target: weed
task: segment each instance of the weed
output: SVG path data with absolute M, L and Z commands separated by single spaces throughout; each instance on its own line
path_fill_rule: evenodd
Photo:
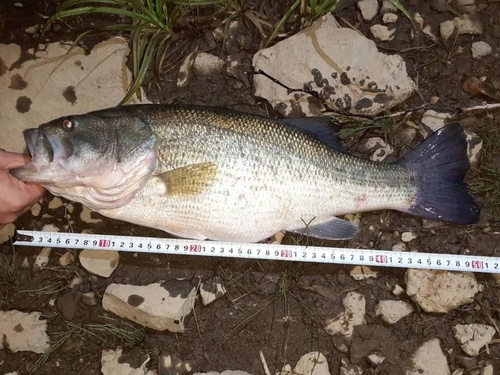
M 11 285 L 15 284 L 16 278 L 16 271 L 14 267 L 14 258 L 6 255 L 0 252 L 0 285 Z

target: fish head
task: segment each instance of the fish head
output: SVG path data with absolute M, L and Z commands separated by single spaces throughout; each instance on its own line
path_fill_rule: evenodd
M 41 125 L 37 128 L 27 129 L 23 133 L 28 150 L 32 158 L 30 163 L 22 167 L 10 171 L 12 175 L 22 181 L 40 184 L 45 187 L 52 193 L 84 204 L 95 210 L 116 208 L 127 204 L 145 184 L 155 169 L 157 161 L 156 146 L 156 138 L 149 126 L 139 118 L 119 109 L 115 109 L 80 115 L 63 117 Z

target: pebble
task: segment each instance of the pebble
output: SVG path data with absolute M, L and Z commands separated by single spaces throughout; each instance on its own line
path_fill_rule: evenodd
M 48 205 L 48 209 L 51 210 L 55 210 L 63 206 L 63 204 L 62 200 L 58 197 L 54 197 L 49 203 Z
M 486 56 L 491 54 L 492 50 L 491 46 L 487 43 L 483 41 L 477 41 L 479 42 L 474 42 L 471 47 L 472 57 L 475 59 L 480 59 Z
M 382 18 L 383 23 L 386 24 L 393 23 L 397 22 L 398 18 L 398 16 L 394 13 L 385 13 Z
M 448 366 L 446 357 L 441 348 L 440 341 L 437 337 L 426 342 L 418 348 L 412 357 L 413 368 L 411 370 L 407 371 L 405 375 L 449 375 L 450 371 Z
M 352 338 L 353 330 L 356 325 L 366 324 L 365 316 L 366 312 L 366 303 L 364 295 L 354 292 L 348 292 L 342 302 L 344 306 L 344 312 L 334 318 L 327 321 L 324 330 L 330 335 L 340 335 L 350 339 Z
M 353 268 L 354 269 L 350 272 L 350 276 L 355 280 L 358 281 L 367 279 L 372 278 L 377 278 L 377 272 L 372 270 L 368 267 L 364 266 L 357 266 Z
M 81 297 L 82 303 L 88 306 L 96 306 L 97 304 L 97 298 L 94 292 L 90 291 L 91 292 L 83 293 Z
M 381 41 L 389 41 L 394 39 L 396 29 L 389 30 L 387 26 L 377 24 L 370 27 L 370 31 L 373 37 Z
M 414 310 L 412 306 L 408 303 L 401 301 L 385 300 L 378 303 L 375 309 L 375 314 L 381 317 L 384 322 L 391 325 L 397 323 L 398 321 L 412 313 Z
M 477 356 L 482 348 L 491 341 L 496 332 L 494 327 L 483 324 L 476 324 L 460 325 L 454 325 L 453 332 L 457 341 L 460 345 L 463 351 L 470 356 Z
M 99 219 L 95 219 L 91 217 L 91 215 L 92 211 L 88 208 L 84 206 L 82 208 L 82 213 L 81 211 L 80 217 L 82 221 L 91 224 L 99 223 L 103 220 Z
M 310 352 L 302 356 L 298 361 L 293 371 L 299 374 L 322 375 L 330 375 L 329 369 L 328 362 L 325 356 L 321 353 L 316 351 L 317 352 Z
M 406 243 L 410 242 L 418 237 L 417 235 L 411 232 L 403 232 L 401 236 L 401 240 Z
M 40 215 L 41 211 L 41 207 L 40 203 L 36 202 L 31 208 L 31 213 L 34 217 L 38 217 Z
M 200 294 L 202 301 L 203 305 L 205 306 L 211 303 L 217 299 L 223 296 L 226 292 L 225 288 L 220 277 L 215 276 L 200 284 Z
M 399 241 L 392 246 L 392 250 L 395 251 L 405 251 L 407 250 L 406 245 L 405 243 Z
M 118 251 L 104 250 L 82 250 L 79 255 L 79 259 L 82 266 L 89 272 L 95 275 L 103 277 L 109 277 L 117 267 L 119 263 L 120 256 Z
M 51 251 L 51 248 L 45 247 L 40 251 L 36 258 L 33 266 L 35 269 L 39 269 L 44 267 L 48 264 Z
M 75 258 L 72 252 L 70 251 L 68 251 L 62 255 L 59 260 L 59 264 L 64 267 L 68 266 L 69 264 L 73 263 L 73 262 Z
M 378 11 L 378 1 L 376 0 L 360 0 L 356 3 L 359 9 L 364 20 L 364 21 L 368 22 L 370 21 L 377 15 Z

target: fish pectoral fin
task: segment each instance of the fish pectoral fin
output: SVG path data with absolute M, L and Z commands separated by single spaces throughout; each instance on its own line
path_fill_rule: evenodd
M 202 163 L 194 164 L 168 171 L 157 176 L 165 183 L 166 189 L 166 195 L 170 196 L 181 195 L 196 195 L 201 193 L 206 189 L 214 184 L 215 182 L 218 170 L 217 166 L 212 162 L 204 162 Z
M 349 239 L 355 236 L 358 230 L 358 226 L 344 219 L 334 218 L 327 222 L 321 224 L 315 225 L 311 225 L 304 228 L 289 231 L 291 232 L 316 238 L 330 240 L 340 240 Z

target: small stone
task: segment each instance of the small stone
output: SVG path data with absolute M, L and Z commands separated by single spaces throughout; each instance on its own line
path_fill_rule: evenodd
M 2 337 L 2 347 L 9 350 L 14 353 L 21 351 L 29 351 L 40 354 L 48 350 L 50 346 L 49 341 L 49 337 L 47 333 L 47 320 L 39 320 L 42 314 L 39 312 L 26 313 L 14 310 L 8 311 L 0 311 L 0 337 Z
M 350 276 L 355 280 L 358 281 L 371 278 L 377 278 L 377 272 L 372 270 L 368 267 L 364 266 L 357 266 L 353 268 L 354 269 L 350 272 Z
M 394 251 L 407 251 L 406 244 L 400 241 L 394 244 L 391 249 Z
M 38 25 L 34 25 L 36 26 L 31 26 L 25 29 L 25 33 L 29 35 L 35 35 L 38 31 Z
M 475 0 L 455 0 L 456 3 L 460 11 L 470 14 L 476 14 L 477 12 L 477 7 L 475 3 Z
M 64 267 L 65 267 L 74 262 L 75 257 L 71 251 L 67 251 L 66 253 L 61 256 L 59 260 L 59 264 Z
M 478 284 L 473 273 L 459 272 L 453 272 L 429 270 L 409 269 L 406 273 L 406 281 L 407 287 L 406 292 L 425 312 L 446 313 L 462 305 L 472 303 L 475 295 L 479 290 Z
M 143 375 L 147 373 L 146 365 L 150 360 L 149 354 L 138 347 L 134 348 L 126 353 L 125 354 L 120 346 L 115 350 L 102 350 L 101 355 L 101 371 L 103 375 Z
M 449 375 L 450 371 L 448 366 L 446 357 L 441 348 L 439 339 L 435 338 L 428 341 L 418 348 L 412 357 L 412 369 L 407 371 L 405 375 Z
M 399 142 L 403 145 L 411 145 L 413 141 L 414 141 L 417 134 L 417 130 L 415 128 L 411 127 L 406 127 L 398 134 Z
M 384 362 L 386 358 L 386 357 L 380 354 L 376 353 L 368 355 L 368 359 L 373 365 L 377 366 Z
M 359 9 L 364 20 L 364 21 L 368 22 L 370 21 L 377 15 L 378 11 L 378 1 L 376 0 L 360 0 L 356 3 Z
M 361 144 L 360 147 L 363 150 L 371 153 L 370 159 L 374 161 L 382 161 L 388 156 L 393 153 L 393 147 L 385 142 L 382 138 L 378 137 L 371 137 Z
M 191 373 L 193 366 L 190 361 L 184 361 L 175 354 L 161 354 L 158 359 L 158 370 L 160 375 L 188 374 Z
M 82 213 L 81 211 L 80 217 L 83 222 L 91 224 L 100 223 L 101 221 L 101 219 L 95 219 L 91 217 L 91 215 L 92 211 L 86 207 L 84 205 L 82 208 Z
M 467 151 L 470 164 L 471 167 L 475 167 L 478 165 L 482 148 L 483 142 L 479 136 L 472 132 L 465 130 L 467 145 Z
M 25 269 L 29 269 L 31 266 L 29 261 L 27 257 L 25 257 L 21 265 L 22 268 Z
M 491 341 L 496 332 L 495 328 L 484 324 L 470 324 L 466 325 L 454 325 L 453 332 L 457 341 L 460 345 L 463 351 L 470 356 L 474 356 L 478 355 L 481 349 L 487 344 Z
M 60 296 L 62 297 L 57 298 L 56 304 L 58 309 L 66 320 L 72 321 L 75 315 L 78 301 L 74 292 L 70 291 Z
M 273 244 L 281 244 L 284 237 L 286 233 L 285 231 L 281 231 L 277 233 L 272 237 L 270 239 L 270 243 Z
M 462 35 L 466 34 L 477 35 L 482 34 L 483 30 L 482 24 L 479 18 L 465 14 L 461 17 L 455 17 L 453 21 L 445 21 L 440 25 L 440 29 L 441 37 L 446 40 L 456 31 L 458 35 Z
M 46 247 L 41 250 L 36 258 L 33 266 L 35 269 L 39 269 L 44 267 L 48 264 L 51 251 L 51 248 Z
M 431 7 L 432 9 L 437 11 L 440 12 L 447 12 L 448 10 L 448 5 L 447 7 L 448 0 L 432 0 Z
M 71 289 L 79 285 L 83 282 L 83 278 L 79 275 L 76 275 L 70 282 L 68 286 Z
M 388 13 L 388 12 L 395 13 L 398 11 L 396 7 L 388 0 L 383 0 L 380 12 L 383 14 Z
M 322 375 L 330 375 L 329 369 L 328 362 L 323 354 L 319 352 L 309 352 L 301 357 L 298 361 L 294 369 L 294 372 L 299 374 Z
M 425 229 L 431 229 L 438 228 L 444 225 L 444 223 L 439 221 L 434 220 L 422 219 L 422 228 Z
M 10 224 L 6 224 L 4 227 L 0 228 L 0 244 L 2 244 L 8 241 L 13 235 L 14 237 L 16 226 L 12 223 L 8 223 Z
M 395 296 L 399 296 L 405 293 L 405 290 L 398 284 L 396 284 L 393 289 L 392 292 Z
M 24 7 L 24 4 L 21 2 L 14 2 L 13 4 L 14 6 L 19 8 Z
M 417 235 L 411 232 L 403 232 L 401 236 L 401 240 L 406 243 L 410 242 L 418 237 Z
M 474 42 L 471 47 L 472 57 L 475 59 L 480 59 L 490 54 L 491 54 L 492 50 L 491 46 L 487 43 L 483 41 L 477 41 L 479 42 Z
M 97 298 L 94 292 L 90 291 L 91 292 L 83 293 L 81 297 L 82 303 L 88 306 L 96 306 L 97 304 Z
M 437 131 L 445 125 L 445 121 L 451 116 L 447 113 L 441 113 L 431 110 L 427 110 L 423 115 L 422 120 L 421 118 L 421 123 L 425 125 L 431 131 L 427 131 L 427 136 L 433 132 Z
M 387 26 L 377 24 L 370 27 L 370 31 L 374 38 L 375 38 L 381 41 L 386 41 L 393 40 L 394 38 L 396 29 L 389 30 Z
M 61 198 L 57 197 L 55 197 L 49 202 L 48 207 L 48 209 L 51 210 L 55 210 L 63 206 L 63 202 L 62 202 Z
M 448 40 L 450 37 L 455 31 L 455 24 L 453 21 L 447 20 L 449 21 L 445 21 L 440 24 L 440 33 L 441 37 L 445 40 Z
M 68 203 L 65 207 L 66 213 L 71 214 L 73 213 L 74 209 L 74 205 L 72 203 Z
M 366 304 L 365 297 L 361 294 L 353 292 L 349 292 L 343 300 L 343 303 L 345 311 L 336 317 L 326 321 L 325 331 L 330 335 L 340 335 L 345 337 L 349 340 L 352 338 L 353 330 L 356 325 L 366 324 L 365 316 L 366 312 Z
M 59 232 L 59 228 L 53 224 L 47 224 L 42 227 L 42 231 L 45 232 Z
M 120 256 L 118 251 L 108 250 L 82 250 L 79 255 L 79 259 L 82 266 L 89 272 L 95 275 L 103 277 L 108 277 L 111 275 L 118 265 Z
M 385 301 L 380 301 L 377 305 L 375 309 L 375 313 L 377 316 L 381 316 L 382 320 L 391 325 L 397 323 L 398 321 L 412 313 L 414 311 L 413 307 L 409 304 L 403 301 L 397 301 L 387 300 Z
M 31 213 L 34 217 L 38 217 L 40 215 L 41 211 L 41 207 L 40 203 L 35 203 L 31 208 Z
M 117 315 L 130 320 L 140 325 L 160 331 L 184 332 L 184 320 L 192 311 L 196 297 L 196 289 L 188 280 L 169 280 L 162 283 L 157 283 L 141 286 L 121 284 L 110 284 L 106 289 L 102 302 L 104 310 L 112 312 Z
M 191 76 L 192 68 L 198 53 L 198 48 L 196 47 L 195 51 L 192 52 L 185 57 L 183 61 L 180 65 L 179 70 L 177 76 L 177 87 L 180 88 L 184 87 L 188 83 Z
M 199 75 L 206 75 L 211 74 L 214 72 L 220 71 L 221 67 L 222 67 L 223 63 L 218 56 L 213 55 L 209 53 L 201 52 L 196 57 L 193 68 L 195 73 Z
M 200 288 L 200 294 L 202 301 L 203 305 L 205 306 L 211 303 L 217 299 L 223 296 L 226 292 L 226 290 L 222 283 L 222 280 L 217 276 L 211 278 L 206 281 L 201 283 Z
M 355 364 L 350 363 L 350 361 L 346 359 L 342 358 L 341 361 L 340 375 L 362 375 L 363 373 L 363 369 L 359 366 Z
M 392 13 L 385 13 L 382 18 L 383 23 L 386 24 L 393 23 L 397 22 L 398 18 L 398 17 L 396 14 Z

